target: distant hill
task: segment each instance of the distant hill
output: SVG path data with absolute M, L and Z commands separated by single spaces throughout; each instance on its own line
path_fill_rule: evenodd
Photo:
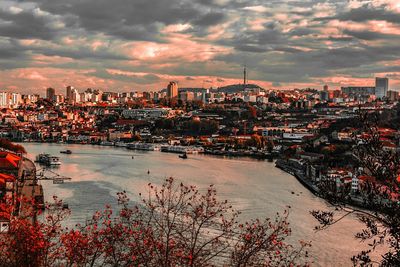
M 264 90 L 263 88 L 255 84 L 248 84 L 244 87 L 243 84 L 235 84 L 233 85 L 229 85 L 209 90 L 212 92 L 231 93 L 235 93 L 240 92 L 244 90 L 244 88 L 260 88 L 260 89 Z M 188 87 L 189 88 L 179 88 L 179 92 L 186 92 L 186 91 L 195 93 L 207 91 L 207 89 L 205 88 L 195 88 L 197 87 L 192 88 Z M 168 90 L 164 88 L 164 89 L 161 90 L 161 92 L 165 92 Z
M 218 91 L 216 92 L 231 93 L 236 93 L 244 90 L 244 88 L 258 88 L 263 89 L 263 88 L 255 84 L 246 84 L 246 86 L 245 86 L 242 84 L 233 84 L 235 85 L 231 85 L 220 87 L 214 90 Z
M 203 92 L 208 90 L 204 88 L 179 88 L 179 92 L 191 92 L 198 93 Z

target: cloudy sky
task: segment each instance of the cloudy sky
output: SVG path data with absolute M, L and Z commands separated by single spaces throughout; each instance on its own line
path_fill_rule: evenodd
M 243 65 L 247 65 L 250 81 L 267 88 L 320 87 L 327 83 L 333 88 L 343 85 L 371 85 L 375 76 L 389 76 L 391 88 L 400 89 L 400 0 L 374 0 L 370 1 L 336 0 L 327 1 L 317 0 L 48 0 L 16 1 L 0 0 L 0 90 L 42 91 L 51 85 L 62 92 L 67 84 L 83 89 L 88 87 L 122 91 L 135 90 L 151 90 L 164 88 L 169 80 L 178 81 L 181 87 L 214 87 L 241 81 Z

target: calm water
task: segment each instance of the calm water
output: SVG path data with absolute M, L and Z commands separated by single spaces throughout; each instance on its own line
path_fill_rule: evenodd
M 353 238 L 354 234 L 360 229 L 361 225 L 354 217 L 349 217 L 327 230 L 315 233 L 313 229 L 316 224 L 315 219 L 309 214 L 310 210 L 328 208 L 324 201 L 314 196 L 293 177 L 274 167 L 273 163 L 248 159 L 230 159 L 198 155 L 189 155 L 189 159 L 183 161 L 175 154 L 156 152 L 136 152 L 120 148 L 94 146 L 47 144 L 24 144 L 29 156 L 33 160 L 37 154 L 44 152 L 60 156 L 62 164 L 55 172 L 73 179 L 59 186 L 47 181 L 43 182 L 46 200 L 51 200 L 53 195 L 57 195 L 67 202 L 72 211 L 70 222 L 75 223 L 83 223 L 86 219 L 90 218 L 94 211 L 102 209 L 106 203 L 115 203 L 115 197 L 117 192 L 125 190 L 129 193 L 132 200 L 138 200 L 138 192 L 145 192 L 146 185 L 150 182 L 160 185 L 166 177 L 174 177 L 188 184 L 194 184 L 203 189 L 210 184 L 215 184 L 219 198 L 230 200 L 236 208 L 242 211 L 242 218 L 247 219 L 254 218 L 271 217 L 290 204 L 291 208 L 290 220 L 293 233 L 290 242 L 294 243 L 299 239 L 312 241 L 313 246 L 309 251 L 316 259 L 314 265 L 319 266 L 351 266 L 350 257 L 366 246 Z M 69 149 L 74 152 L 70 155 L 60 154 L 59 150 Z

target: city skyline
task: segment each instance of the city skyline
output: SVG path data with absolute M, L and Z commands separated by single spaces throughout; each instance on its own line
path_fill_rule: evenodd
M 60 2 L 38 0 L 34 1 L 1 1 L 0 6 L 0 89 L 44 94 L 49 86 L 62 91 L 68 84 L 81 89 L 89 87 L 110 90 L 158 90 L 164 88 L 171 81 L 177 81 L 180 87 L 216 87 L 243 82 L 243 67 L 247 65 L 248 81 L 269 89 L 283 89 L 312 87 L 321 89 L 325 83 L 331 88 L 356 85 L 373 87 L 376 77 L 389 77 L 391 89 L 400 89 L 400 68 L 399 64 L 400 46 L 400 4 L 394 0 L 368 1 L 308 1 L 300 2 L 286 1 L 265 3 L 257 0 L 248 0 L 240 2 L 225 0 L 211 0 L 129 1 L 119 0 L 115 3 L 107 1 L 68 1 Z

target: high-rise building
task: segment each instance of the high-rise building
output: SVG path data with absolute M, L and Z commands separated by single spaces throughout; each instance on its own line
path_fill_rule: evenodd
M 400 99 L 399 92 L 397 91 L 390 90 L 389 92 L 388 90 L 387 98 L 391 101 L 398 101 Z
M 243 79 L 243 83 L 245 87 L 247 84 L 247 70 L 245 66 L 244 68 L 243 75 L 244 73 Z
M 184 92 L 180 92 L 179 95 L 179 99 L 186 102 L 187 101 L 193 101 L 194 99 L 194 94 L 193 92 L 185 91 Z
M 9 107 L 10 101 L 10 97 L 9 93 L 5 92 L 0 92 L 0 107 L 2 108 Z
M 167 91 L 167 97 L 170 98 L 174 98 L 178 96 L 178 84 L 175 82 L 171 82 L 168 84 Z
M 381 99 L 387 96 L 387 94 L 389 87 L 389 79 L 387 78 L 382 78 L 376 77 L 375 88 L 375 96 L 379 99 Z
M 63 95 L 59 94 L 54 96 L 54 100 L 52 100 L 56 103 L 63 103 L 65 98 Z
M 91 101 L 92 102 L 96 103 L 101 102 L 102 96 L 102 92 L 99 90 L 93 90 L 92 94 Z
M 74 88 L 71 86 L 67 86 L 66 89 L 66 98 L 69 102 L 70 101 L 72 100 L 73 92 Z
M 70 103 L 75 104 L 80 103 L 81 101 L 81 97 L 79 93 L 76 89 L 73 89 L 72 92 L 72 96 L 70 100 L 69 101 Z
M 47 88 L 46 92 L 46 96 L 47 100 L 52 101 L 54 101 L 55 93 L 55 89 L 53 88 Z
M 11 106 L 15 107 L 19 106 L 22 102 L 22 95 L 19 93 L 11 93 L 10 100 L 10 102 Z

